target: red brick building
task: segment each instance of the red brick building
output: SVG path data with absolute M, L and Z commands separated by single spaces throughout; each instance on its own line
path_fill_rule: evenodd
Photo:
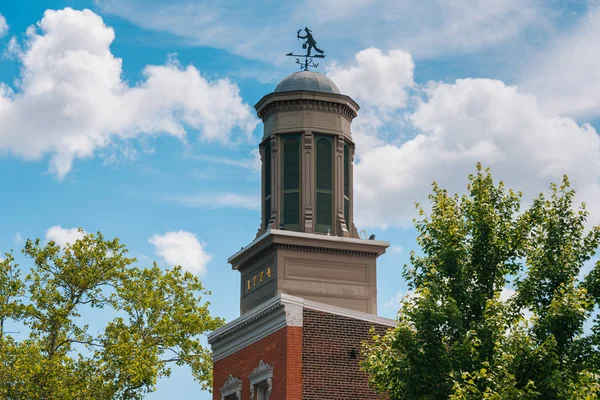
M 333 82 L 321 74 L 305 71 L 290 75 L 279 84 L 274 92 L 263 97 L 255 107 L 264 124 L 264 136 L 259 147 L 262 161 L 262 218 L 256 239 L 227 260 L 241 273 L 240 292 L 240 317 L 209 335 L 214 361 L 213 398 L 223 400 L 380 399 L 368 386 L 368 376 L 359 369 L 361 342 L 368 339 L 371 326 L 381 333 L 395 325 L 395 321 L 377 316 L 376 260 L 390 244 L 386 242 L 361 238 L 353 222 L 353 161 L 355 148 L 351 132 L 351 123 L 360 108 L 350 97 L 341 94 Z

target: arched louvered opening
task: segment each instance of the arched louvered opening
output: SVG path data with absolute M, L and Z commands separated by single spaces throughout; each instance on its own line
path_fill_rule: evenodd
M 283 207 L 282 222 L 286 230 L 300 231 L 300 139 L 296 136 L 283 138 Z
M 315 231 L 323 233 L 333 233 L 333 153 L 332 155 L 333 146 L 332 139 L 328 137 L 319 137 L 316 141 L 316 208 L 315 206 L 316 218 Z
M 344 148 L 344 217 L 348 231 L 350 229 L 351 224 L 349 220 L 350 216 L 350 170 L 350 162 L 349 145 L 345 143 Z
M 269 142 L 264 148 L 264 183 L 264 188 L 263 221 L 264 227 L 266 230 L 271 215 L 272 193 L 272 162 L 271 145 Z

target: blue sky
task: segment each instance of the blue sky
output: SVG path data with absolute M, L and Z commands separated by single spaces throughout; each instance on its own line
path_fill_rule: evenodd
M 297 66 L 283 55 L 298 48 L 295 32 L 308 24 L 328 56 L 318 68 L 361 104 L 361 111 L 353 126 L 357 150 L 355 185 L 357 226 L 391 243 L 390 251 L 379 260 L 379 315 L 394 318 L 398 299 L 407 292 L 400 271 L 415 247 L 414 202 L 425 203 L 433 179 L 453 191 L 462 192 L 477 160 L 493 168 L 495 177 L 524 192 L 525 202 L 568 173 L 581 201 L 587 201 L 594 222 L 600 221 L 600 62 L 600 1 L 594 0 L 393 1 L 389 0 L 214 1 L 102 0 L 23 0 L 0 3 L 0 179 L 0 250 L 21 249 L 24 239 L 37 237 L 62 241 L 76 239 L 75 228 L 121 238 L 142 264 L 156 260 L 165 267 L 178 263 L 200 275 L 210 291 L 213 312 L 230 320 L 238 316 L 239 278 L 225 260 L 253 239 L 259 224 L 259 172 L 256 148 L 263 129 L 253 112 L 253 105 Z M 208 400 L 185 369 L 177 369 L 170 380 L 161 381 L 150 400 L 189 396 Z

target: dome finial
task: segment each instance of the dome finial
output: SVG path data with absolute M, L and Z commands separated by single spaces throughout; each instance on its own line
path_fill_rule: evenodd
M 317 47 L 317 43 L 312 34 L 312 31 L 307 27 L 304 28 L 305 35 L 303 36 L 299 35 L 302 29 L 297 30 L 297 39 L 306 39 L 306 42 L 302 43 L 302 48 L 307 50 L 307 53 L 305 55 L 293 54 L 293 52 L 286 54 L 286 56 L 296 57 L 296 63 L 300 65 L 301 69 L 308 72 L 309 67 L 318 68 L 319 63 L 314 62 L 313 58 L 325 58 L 324 51 Z M 320 54 L 311 55 L 313 49 Z M 299 59 L 304 57 L 304 63 Z

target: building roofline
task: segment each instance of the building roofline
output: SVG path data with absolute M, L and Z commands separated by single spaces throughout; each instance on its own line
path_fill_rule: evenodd
M 395 320 L 357 311 L 329 305 L 286 294 L 281 294 L 268 300 L 208 335 L 208 341 L 213 348 L 213 356 L 215 360 L 221 359 L 240 350 L 245 347 L 287 326 L 303 327 L 303 310 L 306 309 L 363 321 L 378 325 L 394 327 L 398 324 Z

